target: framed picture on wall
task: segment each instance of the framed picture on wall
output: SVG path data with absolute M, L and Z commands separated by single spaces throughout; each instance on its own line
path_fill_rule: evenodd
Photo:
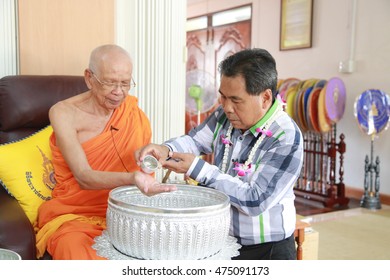
M 312 47 L 312 28 L 313 6 L 313 0 L 281 0 L 281 9 L 280 32 L 280 50 L 288 50 L 297 49 L 308 48 Z

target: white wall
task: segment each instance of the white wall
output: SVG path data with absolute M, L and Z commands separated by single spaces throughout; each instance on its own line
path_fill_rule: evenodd
M 381 89 L 390 95 L 390 0 L 357 0 L 356 35 L 355 54 L 356 68 L 354 72 L 349 74 L 338 72 L 339 62 L 349 59 L 350 52 L 351 22 L 353 0 L 314 0 L 313 29 L 313 48 L 299 50 L 279 51 L 280 5 L 280 0 L 249 0 L 229 1 L 207 0 L 205 1 L 197 1 L 188 7 L 188 16 L 192 17 L 207 12 L 212 12 L 229 8 L 247 3 L 253 3 L 252 43 L 254 47 L 260 47 L 269 50 L 276 59 L 280 79 L 295 77 L 300 79 L 319 78 L 328 80 L 333 77 L 339 77 L 345 82 L 347 93 L 347 103 L 344 115 L 337 125 L 338 133 L 345 133 L 347 148 L 345 155 L 344 181 L 347 186 L 363 190 L 364 176 L 364 164 L 365 156 L 370 154 L 370 137 L 361 132 L 354 115 L 354 102 L 359 95 L 366 90 L 372 88 Z M 390 132 L 387 130 L 382 132 L 374 142 L 374 156 L 380 156 L 380 193 L 390 194 Z
M 14 75 L 18 73 L 18 65 L 17 42 L 16 37 L 17 31 L 16 16 L 16 4 L 14 0 L 4 0 L 0 2 L 0 39 L 1 37 L 0 46 L 0 78 L 10 75 Z
M 130 1 L 124 0 L 116 0 L 116 43 L 128 49 L 133 58 L 134 66 L 133 75 L 137 84 L 133 93 L 138 97 L 139 105 L 150 119 L 152 130 L 152 142 L 158 144 L 170 138 L 184 134 L 185 116 L 185 97 L 183 93 L 185 88 L 185 51 L 186 1 L 180 0 L 134 0 Z M 160 168 L 156 174 L 161 181 L 164 175 Z M 129 11 L 133 11 L 133 16 L 129 16 Z M 175 175 L 171 174 L 173 180 Z

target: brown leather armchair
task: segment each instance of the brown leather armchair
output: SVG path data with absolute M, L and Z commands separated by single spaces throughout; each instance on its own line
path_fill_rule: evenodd
M 54 104 L 59 101 L 80 93 L 86 91 L 87 87 L 83 76 L 62 76 L 58 75 L 46 76 L 20 75 L 16 76 L 7 76 L 0 79 L 0 145 L 24 138 L 43 128 L 49 124 L 48 113 L 49 108 Z M 0 184 L 0 248 L 9 249 L 15 251 L 21 255 L 22 259 L 36 259 L 35 233 L 31 224 L 25 213 L 16 200 L 6 192 L 4 188 Z

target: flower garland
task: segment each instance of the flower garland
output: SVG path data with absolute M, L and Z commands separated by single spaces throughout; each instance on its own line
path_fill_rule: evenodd
M 235 167 L 232 169 L 236 171 L 238 176 L 244 176 L 251 172 L 251 166 L 253 158 L 258 148 L 264 139 L 266 137 L 270 137 L 273 135 L 269 128 L 273 122 L 277 119 L 283 110 L 283 105 L 280 101 L 274 113 L 268 120 L 264 125 L 263 128 L 257 128 L 256 131 L 261 133 L 261 135 L 258 139 L 255 144 L 252 148 L 247 159 L 244 164 L 236 162 L 234 162 Z M 227 131 L 226 135 L 221 135 L 222 142 L 225 146 L 224 153 L 221 170 L 225 173 L 227 172 L 227 165 L 229 152 L 232 145 L 231 139 L 231 135 L 233 128 L 232 124 L 230 124 Z

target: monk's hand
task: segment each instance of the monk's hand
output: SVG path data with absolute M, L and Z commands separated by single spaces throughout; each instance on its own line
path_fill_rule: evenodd
M 178 173 L 187 173 L 187 172 L 192 164 L 196 156 L 194 154 L 188 153 L 182 153 L 174 152 L 170 151 L 166 160 L 162 162 L 162 167 L 175 172 Z
M 176 186 L 167 184 L 162 184 L 156 181 L 154 177 L 148 174 L 138 171 L 136 172 L 135 173 L 135 181 L 136 185 L 142 193 L 148 196 L 152 196 L 159 193 L 175 191 L 177 189 Z

